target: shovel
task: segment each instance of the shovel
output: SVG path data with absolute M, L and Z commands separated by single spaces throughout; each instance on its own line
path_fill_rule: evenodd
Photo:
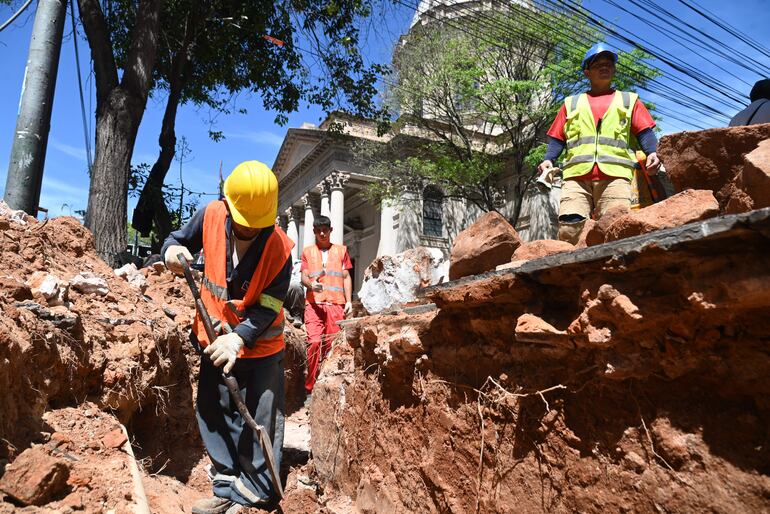
M 272 443 L 265 427 L 256 423 L 249 412 L 241 395 L 236 378 L 223 372 L 223 378 L 231 397 L 235 404 L 244 422 L 254 433 L 258 439 L 269 470 L 273 485 L 280 499 L 283 499 L 284 495 L 280 479 L 279 471 L 274 460 Z M 184 275 L 195 301 L 196 309 L 202 320 L 209 341 L 213 343 L 216 338 L 216 334 L 194 279 L 188 262 L 184 255 L 180 253 L 177 257 L 183 268 Z M 224 323 L 225 330 L 229 332 L 229 325 Z

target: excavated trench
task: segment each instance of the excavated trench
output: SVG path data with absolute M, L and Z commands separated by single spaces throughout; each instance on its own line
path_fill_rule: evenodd
M 193 412 L 199 360 L 187 340 L 192 317 L 192 298 L 183 279 L 166 272 L 162 265 L 135 272 L 123 279 L 95 255 L 91 233 L 73 218 L 57 218 L 43 223 L 1 208 L 0 217 L 0 390 L 0 512 L 13 512 L 26 505 L 25 512 L 132 512 L 146 504 L 153 513 L 189 512 L 193 500 L 210 494 L 206 459 Z M 303 404 L 304 339 L 296 328 L 288 327 L 286 362 L 287 413 L 293 413 Z M 300 452 L 287 459 L 285 473 L 308 458 Z M 141 487 L 132 479 L 131 467 L 138 463 Z M 131 446 L 125 445 L 124 426 Z

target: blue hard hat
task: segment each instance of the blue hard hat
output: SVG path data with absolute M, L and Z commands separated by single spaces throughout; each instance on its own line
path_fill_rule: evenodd
M 617 53 L 607 45 L 604 43 L 597 43 L 592 46 L 586 53 L 582 62 L 582 69 L 585 70 L 592 59 L 598 55 L 606 52 L 611 54 L 614 63 L 616 63 L 618 59 Z

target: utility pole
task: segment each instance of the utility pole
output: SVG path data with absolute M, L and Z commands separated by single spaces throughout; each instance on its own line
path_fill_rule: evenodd
M 22 89 L 4 196 L 5 202 L 13 209 L 20 209 L 33 216 L 37 215 L 54 94 L 67 4 L 67 0 L 39 0 L 35 17 Z

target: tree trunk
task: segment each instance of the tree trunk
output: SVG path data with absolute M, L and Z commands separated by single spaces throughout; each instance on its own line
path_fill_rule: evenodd
M 162 191 L 164 181 L 174 157 L 176 141 L 175 130 L 175 120 L 182 93 L 189 76 L 189 60 L 187 56 L 188 48 L 184 46 L 174 61 L 168 97 L 159 138 L 160 153 L 150 172 L 134 211 L 132 219 L 132 226 L 144 236 L 149 235 L 154 221 L 158 238 L 162 243 L 172 230 L 171 216 L 165 204 Z
M 119 264 L 119 253 L 126 250 L 127 195 L 130 164 L 136 137 L 152 83 L 152 77 L 156 56 L 159 27 L 160 0 L 141 0 L 138 5 L 135 25 L 131 31 L 131 41 L 120 84 L 114 57 L 114 51 L 100 4 L 97 0 L 79 0 L 80 14 L 93 57 L 97 89 L 97 109 L 95 158 L 92 170 L 86 221 L 86 225 L 93 233 L 97 252 L 111 267 Z
M 132 99 L 125 89 L 119 86 L 111 91 L 97 119 L 95 161 L 92 169 L 87 212 L 85 222 L 86 226 L 93 232 L 97 253 L 112 267 L 119 265 L 118 253 L 126 249 L 127 196 L 131 157 L 136 136 L 145 105 L 138 99 Z

